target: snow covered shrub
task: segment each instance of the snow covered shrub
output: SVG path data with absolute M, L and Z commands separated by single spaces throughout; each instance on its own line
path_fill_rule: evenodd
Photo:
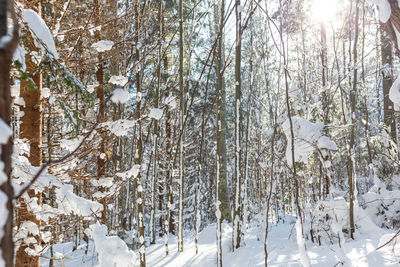
M 366 194 L 361 197 L 360 203 L 367 213 L 371 218 L 379 227 L 383 227 L 397 229 L 400 227 L 400 190 L 388 190 L 384 182 L 382 182 L 375 174 L 374 180 L 374 184 Z
M 326 243 L 333 243 L 333 239 L 339 237 L 336 229 L 341 228 L 344 233 L 348 233 L 350 224 L 349 221 L 349 211 L 348 202 L 342 197 L 337 197 L 332 200 L 322 201 L 318 201 L 312 213 L 312 217 L 310 220 L 310 229 L 319 244 Z
M 98 254 L 99 263 L 99 267 L 107 267 L 111 266 L 116 267 L 131 267 L 135 266 L 136 256 L 134 252 L 128 249 L 128 247 L 123 240 L 116 236 L 107 236 L 107 227 L 98 223 L 90 226 L 85 232 L 88 236 L 92 237 L 95 244 L 95 247 Z
M 398 157 L 397 145 L 392 139 L 386 130 L 382 130 L 376 136 L 372 137 L 373 150 L 378 154 L 373 163 L 376 169 L 378 177 L 385 177 L 384 182 L 390 186 L 390 182 L 393 176 L 399 173 L 398 165 L 396 164 Z
M 305 119 L 300 117 L 294 116 L 292 119 L 294 135 L 294 141 L 295 153 L 294 158 L 295 162 L 301 162 L 307 164 L 309 158 L 312 154 L 317 148 L 323 150 L 337 150 L 336 144 L 326 136 L 322 134 L 325 126 L 323 123 L 313 123 Z M 289 120 L 286 120 L 282 125 L 282 129 L 286 135 L 288 144 L 286 148 L 286 160 L 291 167 L 292 163 L 292 155 L 291 157 L 292 149 L 291 139 L 290 126 Z M 325 167 L 330 167 L 330 162 L 326 164 L 329 164 Z

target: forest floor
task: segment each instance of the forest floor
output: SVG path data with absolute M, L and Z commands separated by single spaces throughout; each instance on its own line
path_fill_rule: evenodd
M 216 266 L 216 258 L 215 223 L 205 228 L 199 235 L 199 250 L 196 256 L 193 234 L 188 233 L 191 237 L 185 238 L 184 253 L 177 252 L 177 241 L 175 237 L 169 238 L 169 255 L 165 257 L 165 248 L 163 240 L 147 248 L 146 253 L 147 266 L 154 267 L 211 267 Z M 364 231 L 358 231 L 356 240 L 346 240 L 344 250 L 351 263 L 344 266 L 369 266 L 373 267 L 392 266 L 400 266 L 400 244 L 389 245 L 377 250 L 375 249 L 393 237 L 395 232 L 381 229 L 376 231 L 377 227 L 365 225 Z M 250 225 L 245 236 L 245 246 L 231 253 L 231 227 L 227 224 L 223 224 L 223 266 L 233 267 L 264 266 L 264 255 L 263 234 L 259 231 L 257 226 Z M 269 254 L 268 266 L 300 266 L 300 255 L 296 241 L 295 224 L 294 219 L 289 217 L 286 222 L 273 225 L 270 229 L 268 240 L 268 250 Z M 55 256 L 63 259 L 55 260 L 55 266 L 65 266 L 69 267 L 82 266 L 96 266 L 97 262 L 96 255 L 93 245 L 89 246 L 88 254 L 83 253 L 86 245 L 81 245 L 76 251 L 72 252 L 72 243 L 54 245 Z M 338 244 L 319 246 L 307 241 L 307 252 L 313 266 L 329 267 L 340 266 L 337 256 Z M 42 266 L 48 266 L 48 259 L 42 258 Z M 256 238 L 260 236 L 260 242 Z

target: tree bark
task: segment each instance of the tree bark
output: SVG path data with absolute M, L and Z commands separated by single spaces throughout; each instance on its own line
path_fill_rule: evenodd
M 2 201 L 2 205 L 1 209 L 6 208 L 5 216 L 6 216 L 3 227 L 3 235 L 0 241 L 0 249 L 2 258 L 0 261 L 4 261 L 5 267 L 10 267 L 14 266 L 14 253 L 13 230 L 13 200 L 14 192 L 11 183 L 11 173 L 12 169 L 11 162 L 11 157 L 13 149 L 12 135 L 6 144 L 0 144 L 0 160 L 4 165 L 3 171 L 7 179 L 0 184 L 0 198 Z M 10 75 L 13 53 L 18 42 L 18 27 L 15 26 L 13 39 L 6 48 L 0 49 L 0 73 L 0 120 L 2 120 L 9 126 L 11 126 L 11 104 L 10 79 Z M 0 0 L 0 39 L 7 34 L 8 25 L 7 24 L 7 9 L 15 8 L 12 6 L 8 8 L 8 3 L 14 4 L 13 1 L 4 0 Z
M 235 68 L 235 135 L 235 146 L 234 144 L 235 152 L 235 166 L 234 175 L 235 179 L 234 183 L 235 187 L 234 193 L 233 214 L 233 230 L 232 235 L 233 250 L 234 250 L 240 247 L 242 234 L 241 229 L 241 220 L 240 222 L 241 214 L 241 183 L 240 158 L 241 149 L 240 138 L 240 118 L 241 96 L 241 33 L 242 29 L 241 24 L 241 5 L 240 0 L 236 0 L 235 6 L 236 16 L 236 45 Z
M 141 169 L 136 179 L 137 197 L 137 204 L 139 235 L 139 247 L 140 267 L 146 267 L 145 242 L 145 236 L 144 213 L 144 202 L 143 195 L 142 178 Z M 140 119 L 142 115 L 141 108 L 142 102 L 141 87 L 141 83 L 140 70 L 138 69 L 135 76 L 136 85 L 137 93 L 136 116 L 138 123 L 137 129 L 138 129 L 136 146 L 135 161 L 136 166 L 142 164 L 143 151 L 142 130 L 142 124 Z M 141 25 L 140 20 L 140 4 L 137 0 L 134 5 L 135 11 L 135 43 L 138 44 Z M 137 65 L 140 61 L 140 52 L 139 47 L 140 46 L 136 45 L 135 58 Z
M 219 21 L 219 29 L 217 33 L 218 37 L 217 44 L 218 45 L 217 50 L 216 70 L 217 72 L 217 105 L 216 146 L 217 153 L 216 158 L 216 182 L 215 180 L 216 188 L 215 194 L 216 210 L 216 216 L 217 230 L 216 234 L 217 250 L 217 266 L 220 267 L 222 266 L 222 236 L 221 223 L 223 219 L 222 212 L 226 213 L 226 208 L 225 209 L 221 206 L 223 201 L 226 207 L 226 198 L 225 200 L 221 200 L 222 192 L 220 184 L 221 179 L 225 179 L 226 183 L 226 170 L 224 171 L 221 170 L 222 161 L 225 160 L 225 156 L 227 156 L 223 154 L 223 148 L 222 146 L 225 141 L 222 136 L 223 132 L 222 126 L 223 106 L 222 92 L 223 88 L 223 84 L 224 80 L 223 75 L 224 62 L 223 57 L 223 29 L 225 9 L 225 2 L 226 1 L 222 0 L 220 4 Z
M 20 88 L 20 96 L 25 100 L 25 106 L 20 108 L 24 115 L 21 119 L 20 138 L 29 140 L 30 153 L 28 157 L 30 163 L 34 166 L 39 167 L 42 163 L 42 110 L 41 95 L 42 85 L 42 73 L 38 65 L 34 63 L 30 55 L 25 55 L 26 71 L 33 81 L 34 85 L 29 81 L 21 79 Z M 30 248 L 34 249 L 33 244 L 28 246 L 24 244 L 24 240 L 20 240 L 21 244 L 17 249 L 15 267 L 32 266 L 40 266 L 40 257 L 31 255 L 26 252 L 26 249 Z M 17 223 L 18 228 L 24 221 L 31 221 L 38 225 L 40 231 L 41 222 L 32 211 L 29 211 L 26 203 L 27 199 L 21 197 L 18 201 L 16 213 L 17 213 Z M 39 51 L 29 30 L 26 30 L 25 34 L 27 47 L 32 51 Z M 25 1 L 25 8 L 33 9 L 41 16 L 41 7 L 40 2 L 36 3 L 32 1 Z M 34 189 L 29 189 L 26 194 L 31 198 L 36 197 L 38 205 L 42 205 L 42 196 L 41 192 L 36 193 Z M 37 244 L 41 244 L 40 236 L 29 235 L 36 239 Z
M 185 96 L 183 78 L 183 62 L 184 58 L 183 49 L 184 44 L 183 43 L 183 0 L 179 0 L 178 10 L 179 24 L 179 80 L 180 102 L 180 129 L 179 152 L 179 198 L 178 221 L 178 251 L 183 253 L 183 227 L 184 191 L 184 131 L 184 127 L 185 101 Z
M 355 226 L 354 217 L 354 213 L 355 189 L 354 172 L 355 174 L 354 157 L 355 134 L 356 128 L 355 130 L 356 117 L 355 119 L 356 106 L 357 84 L 357 76 L 358 74 L 357 69 L 355 66 L 357 63 L 357 45 L 359 30 L 358 26 L 359 14 L 359 9 L 358 5 L 360 0 L 357 0 L 355 4 L 356 11 L 355 18 L 355 34 L 353 46 L 354 67 L 353 74 L 353 80 L 352 89 L 350 92 L 351 118 L 352 126 L 351 124 L 350 141 L 349 146 L 348 171 L 349 199 L 349 205 L 350 227 L 350 235 L 353 240 L 354 238 Z
M 99 123 L 105 122 L 105 112 L 104 89 L 104 69 L 103 56 L 100 52 L 97 57 L 97 66 L 96 77 L 98 85 L 96 89 L 96 93 L 99 105 Z M 97 158 L 97 178 L 99 179 L 104 178 L 106 172 L 105 159 L 106 161 L 105 152 L 106 152 L 105 145 L 105 133 L 100 133 L 101 138 L 99 150 Z M 94 4 L 95 9 L 94 14 L 94 23 L 95 27 L 101 26 L 100 16 L 101 18 L 100 9 L 101 4 L 98 0 L 94 0 Z M 104 196 L 99 202 L 103 205 L 103 209 L 101 217 L 101 223 L 105 225 L 107 222 L 106 213 L 107 215 L 107 202 Z M 102 39 L 100 30 L 95 30 L 95 40 L 100 41 Z M 100 192 L 104 192 L 105 188 L 100 188 Z
M 390 39 L 387 27 L 389 25 L 380 23 L 380 27 L 381 49 L 382 73 L 382 87 L 383 91 L 384 113 L 384 122 L 386 126 L 389 130 L 390 135 L 393 141 L 397 143 L 396 124 L 394 110 L 394 103 L 390 100 L 389 96 L 389 92 L 391 87 L 393 83 L 393 48 Z

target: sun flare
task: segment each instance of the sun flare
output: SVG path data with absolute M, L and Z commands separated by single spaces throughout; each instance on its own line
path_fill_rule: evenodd
M 337 0 L 313 0 L 312 5 L 312 15 L 313 19 L 314 19 L 321 22 L 326 22 L 331 20 L 334 18 L 337 8 Z

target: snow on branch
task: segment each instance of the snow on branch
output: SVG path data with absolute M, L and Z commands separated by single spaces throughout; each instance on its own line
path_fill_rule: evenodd
M 136 123 L 136 121 L 134 120 L 121 119 L 119 120 L 101 123 L 99 126 L 102 127 L 104 127 L 110 131 L 110 132 L 119 137 L 125 136 L 132 130 Z
M 389 97 L 392 102 L 397 105 L 400 105 L 400 75 L 399 75 L 394 82 L 391 87 L 389 93 Z
M 77 196 L 73 191 L 73 186 L 68 184 L 64 184 L 54 176 L 50 174 L 45 169 L 36 183 L 32 185 L 31 189 L 33 189 L 38 192 L 42 192 L 46 188 L 50 188 L 54 187 L 55 189 L 56 202 L 57 202 L 59 211 L 63 214 L 75 214 L 81 216 L 88 217 L 94 212 L 98 212 L 102 210 L 102 205 L 96 202 Z M 40 167 L 33 167 L 25 156 L 21 156 L 18 147 L 13 156 L 13 170 L 12 174 L 14 187 L 17 194 L 23 189 L 25 184 L 29 183 L 32 176 L 37 173 Z M 37 218 L 46 221 L 46 219 L 41 217 L 43 206 L 33 206 Z M 31 199 L 25 192 L 22 196 L 27 200 Z
M 300 162 L 307 163 L 309 157 L 313 152 L 316 148 L 323 149 L 333 150 L 337 150 L 336 144 L 331 140 L 327 137 L 322 134 L 322 130 L 324 129 L 325 125 L 322 123 L 313 123 L 305 119 L 296 116 L 292 117 L 294 137 L 295 157 L 295 162 Z M 291 147 L 291 142 L 290 123 L 288 118 L 282 125 L 282 129 L 287 137 L 288 143 L 286 150 L 286 159 L 289 165 L 292 166 Z
M 8 217 L 8 213 L 7 204 L 8 199 L 6 195 L 1 190 L 0 193 L 0 240 L 1 240 L 4 234 L 4 230 L 3 229 L 5 224 Z M 0 156 L 1 154 L 1 145 L 7 143 L 9 139 L 12 134 L 12 132 L 9 126 L 0 118 Z M 4 172 L 4 164 L 0 159 L 0 185 L 7 181 L 8 177 L 7 176 Z M 0 249 L 0 267 L 3 263 L 4 265 L 3 260 L 2 254 Z
M 153 119 L 158 120 L 160 120 L 163 114 L 163 110 L 158 108 L 152 108 L 150 111 L 149 115 L 148 116 Z
M 132 178 L 136 178 L 138 176 L 140 169 L 141 166 L 139 165 L 134 165 L 130 170 L 123 172 L 117 173 L 116 175 L 124 180 Z
M 97 42 L 96 42 L 91 45 L 92 48 L 96 50 L 96 51 L 100 53 L 105 52 L 111 50 L 115 43 L 109 40 L 102 40 Z
M 124 89 L 118 88 L 114 90 L 112 94 L 111 101 L 117 104 L 119 103 L 123 104 L 127 102 L 131 97 L 130 93 Z
M 5 144 L 7 143 L 9 138 L 12 134 L 12 132 L 9 126 L 0 118 L 0 146 L 1 144 Z
M 108 82 L 115 85 L 123 87 L 124 86 L 127 84 L 129 79 L 127 77 L 121 76 L 112 76 Z
M 55 59 L 59 59 L 59 56 L 57 52 L 54 40 L 50 31 L 46 24 L 40 16 L 34 11 L 30 9 L 25 9 L 21 11 L 22 20 L 26 23 L 35 37 L 36 37 L 35 41 L 37 46 L 50 53 Z
M 370 3 L 375 4 L 378 6 L 379 12 L 379 18 L 382 23 L 386 23 L 390 18 L 391 14 L 391 9 L 390 4 L 388 0 L 368 0 Z

